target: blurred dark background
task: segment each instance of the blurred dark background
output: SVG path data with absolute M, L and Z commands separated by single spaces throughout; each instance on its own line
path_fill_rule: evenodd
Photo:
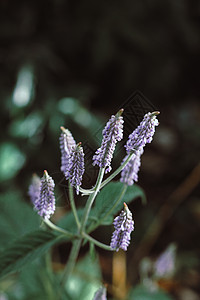
M 134 212 L 137 229 L 134 234 L 134 242 L 127 257 L 132 261 L 128 269 L 131 284 L 137 281 L 137 271 L 132 277 L 132 270 L 138 251 L 144 250 L 142 256 L 153 256 L 159 254 L 171 242 L 176 242 L 180 256 L 187 257 L 190 262 L 185 266 L 185 258 L 180 264 L 180 270 L 185 270 L 176 279 L 181 287 L 193 292 L 195 297 L 199 292 L 200 281 L 199 264 L 200 194 L 199 189 L 200 173 L 199 169 L 200 131 L 199 75 L 200 65 L 200 2 L 186 0 L 116 1 L 69 1 L 65 0 L 33 1 L 16 1 L 0 0 L 0 96 L 1 100 L 0 119 L 1 124 L 0 167 L 0 185 L 3 196 L 8 190 L 19 191 L 27 202 L 27 189 L 32 173 L 36 172 L 41 176 L 44 168 L 54 175 L 56 183 L 60 182 L 60 156 L 58 142 L 61 124 L 69 128 L 77 141 L 89 141 L 93 147 L 97 147 L 94 132 L 98 131 L 110 116 L 117 111 L 132 92 L 139 90 L 157 110 L 161 111 L 159 118 L 160 123 L 153 142 L 145 151 L 139 176 L 139 184 L 146 192 L 148 203 L 144 208 L 139 201 L 131 205 Z M 145 240 L 144 236 L 154 219 L 158 220 L 156 232 L 153 239 L 151 233 Z M 113 163 L 114 169 L 119 164 L 117 159 Z M 176 289 L 171 292 L 179 295 Z

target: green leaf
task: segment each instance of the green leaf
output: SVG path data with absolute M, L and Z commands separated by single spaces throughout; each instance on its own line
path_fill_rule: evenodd
M 2 181 L 10 179 L 14 177 L 19 171 L 23 166 L 25 162 L 26 158 L 25 156 L 15 144 L 11 143 L 3 143 L 0 147 L 0 166 L 1 164 L 0 173 L 0 181 Z
M 20 288 L 20 295 L 21 295 L 20 299 L 25 299 L 29 300 L 38 299 L 44 300 L 45 299 L 58 299 L 58 293 L 64 293 L 64 290 L 60 286 L 60 282 L 57 277 L 57 273 L 53 273 L 52 266 L 51 256 L 47 253 L 38 259 L 24 266 L 17 278 L 18 285 Z M 10 290 L 16 295 L 16 289 L 13 290 L 13 286 Z M 63 296 L 62 300 L 66 299 Z
M 68 213 L 59 220 L 57 224 L 58 226 L 69 231 L 73 233 L 76 233 L 77 229 L 77 227 L 75 219 L 72 211 L 71 211 Z M 79 219 L 80 220 L 83 214 L 84 209 L 83 208 L 79 208 L 78 210 L 77 208 L 77 212 Z
M 32 261 L 40 256 L 46 251 L 53 245 L 60 240 L 61 240 L 61 236 L 59 236 L 53 233 L 48 231 L 39 230 L 30 233 L 11 243 L 10 245 L 0 252 L 0 277 L 4 276 L 12 272 L 20 270 L 23 266 Z
M 30 138 L 39 133 L 39 131 L 41 131 L 43 124 L 43 117 L 41 113 L 42 112 L 36 111 L 30 114 L 24 119 L 24 116 L 20 118 L 13 121 L 10 126 L 9 130 L 12 135 L 18 137 L 26 138 Z
M 40 218 L 36 212 L 34 212 L 32 207 L 22 200 L 22 197 L 18 191 L 10 191 L 0 195 L 0 238 L 1 236 L 0 250 L 17 237 L 38 229 L 40 222 Z
M 144 201 L 145 201 L 145 197 L 144 192 L 139 186 L 135 185 L 126 187 L 123 183 L 119 182 L 111 182 L 103 188 L 103 189 L 98 195 L 96 199 L 94 207 L 91 211 L 91 213 L 90 218 L 88 223 L 91 225 L 92 222 L 92 227 L 93 227 L 95 223 L 98 224 L 104 224 L 108 225 L 112 224 L 113 218 L 114 215 L 123 208 L 123 202 L 126 202 L 127 204 L 131 202 L 139 197 Z M 96 218 L 96 222 L 95 221 L 91 222 L 91 218 Z
M 137 286 L 131 290 L 129 295 L 128 300 L 172 300 L 172 298 L 164 292 L 160 290 L 152 290 L 152 291 L 147 287 L 143 285 L 139 285 Z
M 101 278 L 102 280 L 101 272 L 98 259 L 91 259 L 90 255 L 86 255 L 83 259 L 78 262 L 75 268 L 74 272 L 67 283 L 66 289 L 71 299 L 76 300 L 84 299 L 85 300 L 89 300 L 93 299 L 93 296 L 96 291 L 101 285 Z

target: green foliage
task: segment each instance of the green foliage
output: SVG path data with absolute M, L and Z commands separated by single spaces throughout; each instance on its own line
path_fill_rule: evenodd
M 98 195 L 95 201 L 94 207 L 91 211 L 91 216 L 89 220 L 89 225 L 90 223 L 89 230 L 97 225 L 108 225 L 112 224 L 113 218 L 115 214 L 123 208 L 123 202 L 126 202 L 127 204 L 140 197 L 144 203 L 145 197 L 144 191 L 140 187 L 136 185 L 125 187 L 123 183 L 119 182 L 111 182 L 106 185 Z M 93 221 L 91 226 L 91 220 Z
M 72 211 L 71 211 L 68 213 L 59 220 L 57 225 L 62 228 L 63 228 L 73 233 L 77 232 L 76 231 L 76 222 Z M 79 208 L 78 210 L 77 208 L 77 212 L 79 219 L 81 218 L 83 214 L 83 210 L 84 210 L 83 208 Z
M 156 289 L 152 291 L 148 288 L 143 285 L 139 285 L 137 286 L 131 290 L 130 294 L 128 298 L 128 300 L 172 300 L 172 298 L 164 292 Z
M 30 233 L 24 236 L 13 242 L 8 246 L 0 252 L 0 277 L 4 276 L 8 274 L 19 270 L 26 264 L 31 262 L 40 256 L 52 246 L 59 241 L 60 237 L 51 232 L 47 231 L 38 230 Z
M 30 138 L 39 133 L 43 128 L 43 116 L 40 111 L 36 111 L 30 114 L 24 119 L 24 117 L 18 119 L 13 121 L 10 126 L 9 131 L 12 136 L 23 138 Z
M 25 156 L 15 144 L 11 143 L 2 143 L 4 144 L 0 145 L 0 167 L 1 165 L 0 172 L 0 181 L 6 180 L 10 179 L 16 175 L 18 171 L 22 168 L 24 164 L 26 159 Z
M 0 234 L 1 238 L 0 249 L 5 246 L 14 239 L 21 235 L 23 235 L 38 228 L 40 221 L 39 216 L 33 211 L 32 207 L 23 201 L 21 195 L 18 191 L 14 190 L 0 195 Z
M 19 285 L 21 289 L 21 298 L 26 299 L 42 299 L 48 299 L 48 293 L 50 293 L 55 296 L 53 292 L 53 287 L 50 276 L 49 275 L 46 269 L 46 267 L 44 263 L 44 259 L 39 259 L 25 266 L 19 275 Z M 55 287 L 56 283 L 55 285 L 54 283 L 54 289 Z M 38 271 L 39 268 L 39 273 Z
M 88 255 L 78 262 L 75 268 L 75 270 L 73 274 L 70 278 L 67 284 L 66 289 L 71 299 L 76 300 L 90 300 L 94 297 L 93 296 L 96 291 L 101 285 L 101 273 L 99 263 L 97 257 L 95 260 L 91 259 L 90 255 Z

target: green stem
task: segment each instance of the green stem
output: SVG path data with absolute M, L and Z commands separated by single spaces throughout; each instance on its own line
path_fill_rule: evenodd
M 70 183 L 71 182 L 68 182 L 69 190 L 69 194 L 70 202 L 73 214 L 74 214 L 74 217 L 77 225 L 78 231 L 80 228 L 80 223 L 77 212 L 74 199 L 73 189 Z
M 106 168 L 100 168 L 99 173 L 96 184 L 94 190 L 94 191 L 89 197 L 86 204 L 83 216 L 81 221 L 80 230 L 81 235 L 84 230 L 85 226 L 86 225 L 90 210 L 97 194 L 100 188 L 101 182 L 102 182 L 105 169 Z
M 49 250 L 47 253 L 46 251 L 45 258 L 46 269 L 48 274 L 51 279 L 52 279 L 53 273 L 51 259 L 51 253 Z
M 76 262 L 76 260 L 78 256 L 81 245 L 82 239 L 78 239 L 73 242 L 73 245 L 71 249 L 69 258 L 65 268 L 63 272 L 63 276 L 61 281 L 61 285 L 64 286 L 67 282 L 72 273 L 73 270 Z
M 112 251 L 111 247 L 100 242 L 96 240 L 84 232 L 83 231 L 82 236 L 99 247 L 102 248 L 106 250 Z
M 44 223 L 49 227 L 54 230 L 64 234 L 65 235 L 69 237 L 74 237 L 74 235 L 72 233 L 61 228 L 52 223 L 50 220 L 44 219 L 43 218 Z
M 121 201 L 123 199 L 124 195 L 125 194 L 127 189 L 127 185 L 124 184 L 123 188 L 119 196 L 119 197 L 115 203 L 107 212 L 103 217 L 104 218 L 99 219 L 95 224 L 91 225 L 88 229 L 88 233 L 92 232 L 94 230 L 100 225 L 102 224 L 103 220 L 107 218 L 112 212 Z
M 68 261 L 68 262 L 66 265 L 61 282 L 61 284 L 63 287 L 66 283 L 74 268 L 78 255 L 81 245 L 82 240 L 79 236 L 79 239 L 75 240 L 72 247 Z M 103 177 L 105 169 L 106 168 L 101 168 L 99 172 L 99 173 L 96 184 L 94 190 L 94 191 L 89 197 L 87 201 L 83 217 L 82 218 L 81 223 L 79 229 L 81 235 L 83 234 L 85 225 L 87 221 L 90 210 L 94 200 L 99 190 Z
M 128 156 L 127 158 L 121 166 L 111 174 L 108 178 L 103 181 L 100 187 L 100 189 L 106 185 L 108 183 L 116 176 L 118 175 L 127 164 L 133 157 L 136 151 L 137 150 L 132 150 L 135 152 L 131 152 Z
M 92 189 L 84 189 L 80 187 L 79 186 L 79 190 L 82 194 L 82 196 L 91 194 L 95 191 Z

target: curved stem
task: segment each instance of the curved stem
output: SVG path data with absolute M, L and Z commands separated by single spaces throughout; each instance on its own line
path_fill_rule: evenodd
M 84 232 L 83 231 L 82 236 L 99 247 L 106 250 L 113 251 L 110 246 L 104 244 L 98 241 L 90 236 Z
M 96 184 L 94 190 L 94 191 L 89 197 L 87 201 L 83 216 L 81 221 L 80 230 L 81 235 L 84 230 L 85 226 L 87 222 L 88 216 L 93 203 L 98 192 L 100 188 L 101 182 L 102 182 L 105 169 L 106 168 L 100 168 L 99 173 Z
M 94 189 L 84 189 L 80 187 L 79 186 L 79 190 L 82 194 L 82 196 L 92 194 L 94 191 Z
M 74 216 L 77 226 L 78 230 L 80 229 L 80 223 L 77 212 L 74 199 L 73 188 L 71 185 L 69 181 L 68 180 L 69 191 L 69 195 L 71 207 L 73 212 Z
M 69 237 L 75 237 L 73 236 L 75 235 L 70 232 L 57 226 L 50 221 L 51 220 L 43 219 L 44 223 L 49 227 L 54 230 L 64 234 L 65 235 Z
M 127 158 L 121 166 L 111 174 L 108 178 L 103 181 L 100 187 L 100 189 L 106 185 L 108 183 L 116 176 L 118 175 L 127 164 L 133 157 L 135 154 L 136 150 L 132 150 L 134 151 L 130 153 Z

